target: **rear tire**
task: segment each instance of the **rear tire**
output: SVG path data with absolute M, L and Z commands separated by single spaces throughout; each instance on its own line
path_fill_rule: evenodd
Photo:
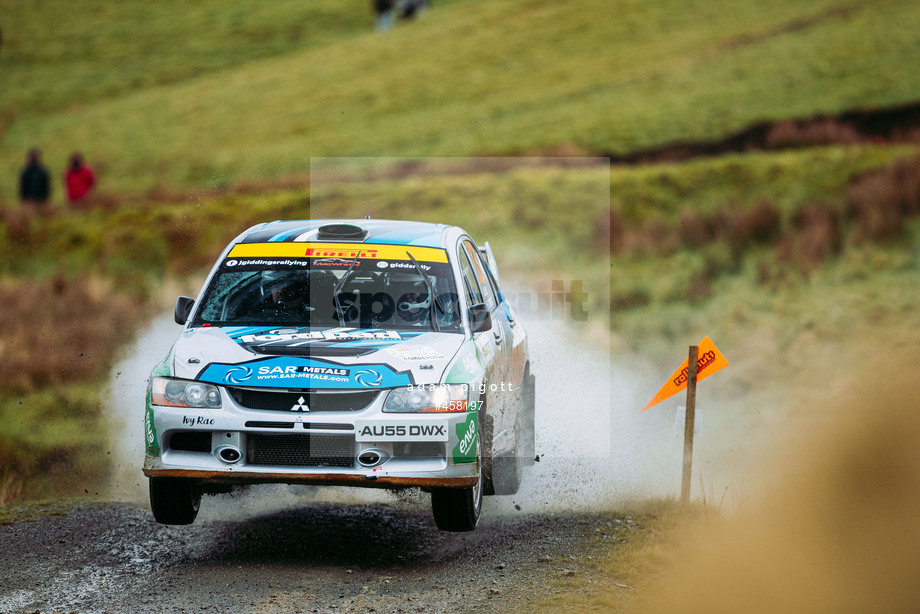
M 149 492 L 151 508 L 156 521 L 162 524 L 173 525 L 187 525 L 193 523 L 199 510 L 202 493 L 201 485 L 191 480 L 176 478 L 151 478 L 149 480 Z

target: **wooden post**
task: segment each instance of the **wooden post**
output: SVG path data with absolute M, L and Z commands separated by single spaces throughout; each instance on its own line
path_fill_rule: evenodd
M 692 458 L 695 418 L 695 404 L 698 363 L 698 346 L 693 345 L 689 349 L 687 395 L 686 399 L 685 416 L 684 451 L 681 496 L 681 500 L 684 505 L 689 504 L 692 470 Z

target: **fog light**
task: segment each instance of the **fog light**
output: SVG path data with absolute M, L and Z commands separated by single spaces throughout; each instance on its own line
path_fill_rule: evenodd
M 390 456 L 382 450 L 370 449 L 362 452 L 358 455 L 357 460 L 359 464 L 365 467 L 374 467 L 382 464 Z
M 232 446 L 225 446 L 218 449 L 216 453 L 220 460 L 228 464 L 232 464 L 238 462 L 242 457 L 240 450 Z

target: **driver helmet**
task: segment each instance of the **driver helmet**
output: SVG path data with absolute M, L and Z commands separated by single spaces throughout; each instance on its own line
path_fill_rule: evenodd
M 269 270 L 260 272 L 260 290 L 263 302 L 279 305 L 293 306 L 305 302 L 307 292 L 306 281 L 294 272 L 290 271 Z
M 404 320 L 412 322 L 423 319 L 429 311 L 431 303 L 431 297 L 424 282 L 418 281 L 408 288 L 398 299 L 397 306 L 397 310 L 399 314 Z

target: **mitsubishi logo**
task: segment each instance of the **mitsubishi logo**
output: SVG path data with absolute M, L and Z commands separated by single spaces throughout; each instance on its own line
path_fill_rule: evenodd
M 297 412 L 295 411 L 310 412 L 309 407 L 305 404 L 305 400 L 303 396 L 300 396 L 297 402 L 289 411 Z

